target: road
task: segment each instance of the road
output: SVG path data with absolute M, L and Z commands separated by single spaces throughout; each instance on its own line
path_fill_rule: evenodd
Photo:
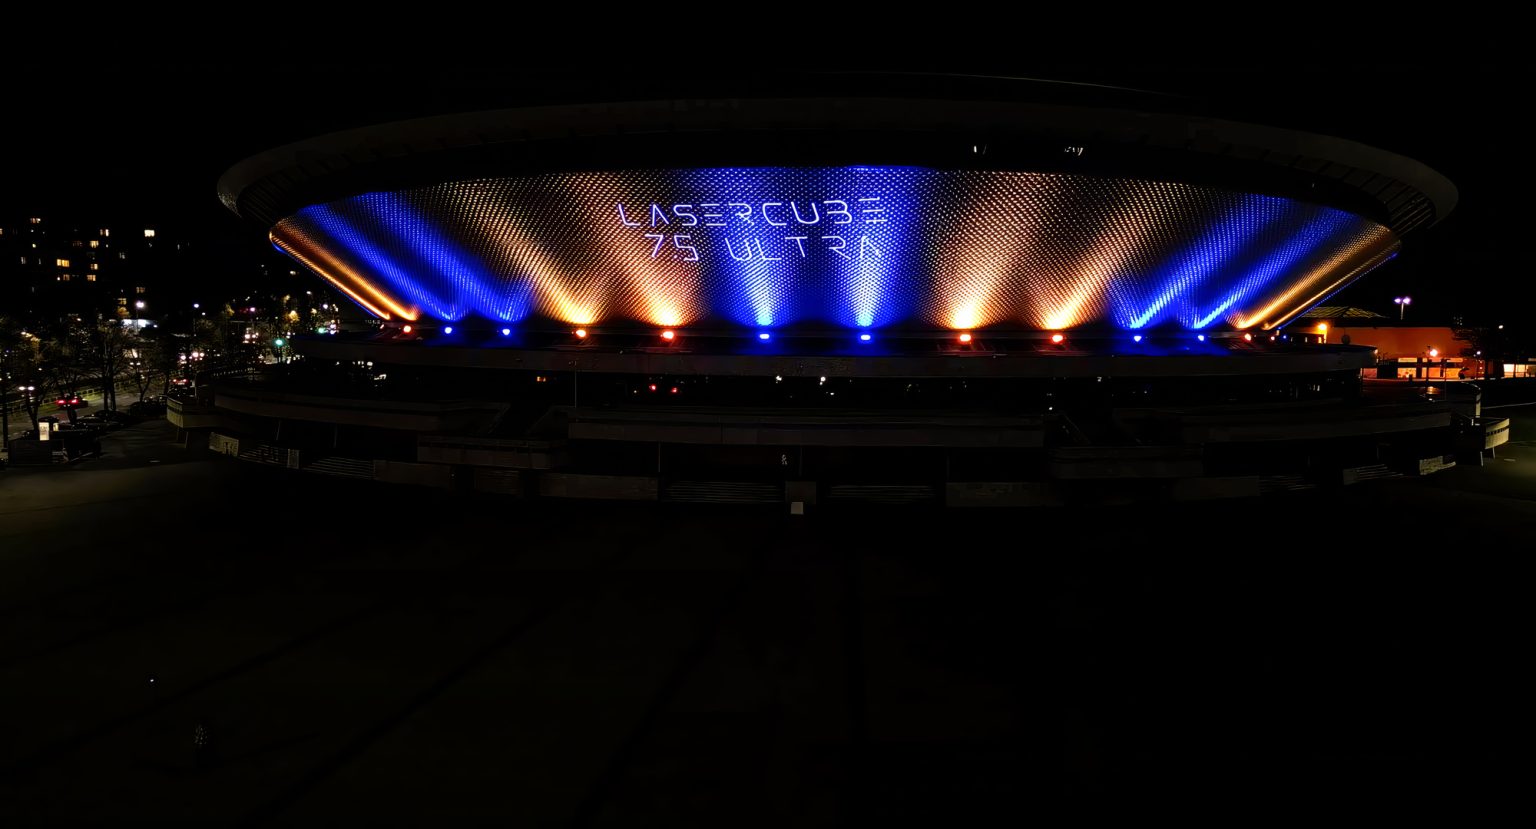
M 20 437 L 27 431 L 32 429 L 32 423 L 29 415 L 24 408 L 18 406 L 10 413 L 8 437 L 13 439 Z M 63 408 L 50 401 L 42 404 L 39 408 L 39 417 L 51 415 L 57 417 L 62 421 L 67 420 L 67 414 Z M 90 412 L 100 401 L 99 395 L 94 399 L 86 397 L 81 398 L 91 405 L 77 410 L 77 414 L 83 415 Z
M 17 438 L 32 429 L 32 423 L 24 408 L 17 405 L 13 394 L 7 401 L 14 407 L 10 414 L 9 423 L 9 438 Z M 82 398 L 88 405 L 77 410 L 77 415 L 83 416 L 99 409 L 102 403 L 102 392 L 98 389 L 85 389 L 80 392 Z M 67 412 L 51 400 L 39 406 L 39 417 L 53 415 L 63 421 L 67 420 Z M 131 403 L 138 401 L 139 397 L 136 391 L 129 391 L 121 386 L 118 390 L 118 408 L 126 409 Z M 166 393 L 163 385 L 160 390 L 150 390 L 148 396 L 156 396 Z
M 1375 807 L 1454 800 L 1463 816 L 1496 803 L 1468 792 L 1516 791 L 1520 769 L 1490 749 L 1492 735 L 1517 742 L 1528 609 L 1520 559 L 1536 526 L 1532 422 L 1523 419 L 1509 461 L 1434 477 L 1249 501 L 1014 512 L 868 512 L 798 518 L 735 508 L 496 501 L 288 474 L 227 461 L 188 460 L 160 421 L 111 434 L 104 458 L 63 467 L 0 472 L 0 814 L 11 825 L 98 819 L 268 823 L 329 820 L 438 824 L 490 817 L 509 824 L 718 826 L 992 825 L 1094 812 L 1112 804 L 1260 810 L 1349 801 Z

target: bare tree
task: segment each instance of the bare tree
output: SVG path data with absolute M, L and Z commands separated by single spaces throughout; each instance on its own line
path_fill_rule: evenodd
M 37 387 L 40 381 L 40 351 L 38 338 L 23 328 L 14 320 L 0 316 L 0 440 L 8 444 L 11 414 L 25 414 L 36 431 L 40 393 Z M 29 387 L 34 390 L 29 393 L 21 390 Z
M 37 398 L 46 397 L 49 389 L 62 398 L 78 394 L 82 381 L 92 377 L 94 360 L 91 355 L 90 336 L 78 323 L 64 322 L 40 342 L 40 370 L 45 382 L 38 384 Z M 75 418 L 75 410 L 69 407 L 66 412 L 72 423 Z

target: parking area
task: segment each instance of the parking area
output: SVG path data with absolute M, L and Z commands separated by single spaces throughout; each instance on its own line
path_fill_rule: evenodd
M 1259 500 L 1010 512 L 870 511 L 792 518 L 772 509 L 475 500 L 184 457 L 163 421 L 113 432 L 99 460 L 0 475 L 0 803 L 13 819 L 428 820 L 498 816 L 521 823 L 807 825 L 1021 818 L 1115 800 L 1247 803 L 1334 797 L 1421 798 L 1448 794 L 1474 779 L 1492 787 L 1515 773 L 1469 751 L 1476 735 L 1504 727 L 1528 611 L 1514 574 L 1536 523 L 1536 496 L 1523 473 L 1461 468 L 1437 477 Z M 1502 469 L 1532 465 L 1527 442 Z

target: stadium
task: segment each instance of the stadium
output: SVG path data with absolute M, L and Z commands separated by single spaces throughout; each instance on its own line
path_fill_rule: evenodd
M 292 338 L 296 359 L 255 378 L 217 380 L 171 412 L 190 439 L 244 459 L 316 472 L 513 495 L 824 504 L 865 501 L 1022 506 L 1086 499 L 1220 497 L 1417 473 L 1450 464 L 1477 424 L 1475 405 L 1448 393 L 1368 392 L 1361 377 L 1377 365 L 1370 343 L 1332 343 L 1295 319 L 1399 253 L 1407 239 L 1454 209 L 1455 186 L 1420 162 L 1344 139 L 1146 108 L 1143 100 L 974 86 L 834 97 L 776 96 L 565 102 L 416 119 L 326 135 L 243 160 L 219 181 L 223 203 L 354 304 L 370 324 Z

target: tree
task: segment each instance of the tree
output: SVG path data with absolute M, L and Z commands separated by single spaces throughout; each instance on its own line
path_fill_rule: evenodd
M 30 394 L 18 393 L 18 387 L 38 386 L 40 369 L 39 339 L 23 328 L 13 319 L 0 316 L 0 440 L 8 445 L 11 414 L 24 414 L 30 419 L 34 430 L 37 426 L 39 391 Z
M 76 321 L 64 321 L 40 341 L 40 373 L 45 382 L 38 383 L 37 398 L 46 397 L 50 387 L 58 397 L 77 395 L 83 380 L 91 378 L 94 364 L 89 333 Z M 66 409 L 68 416 L 74 421 L 74 409 Z
M 168 386 L 171 376 L 175 371 L 181 358 L 191 356 L 182 353 L 177 336 L 157 327 L 139 332 L 132 347 L 126 350 L 126 369 L 125 376 L 137 389 L 139 402 L 143 402 L 158 380 L 163 391 Z
M 98 320 L 91 332 L 88 354 L 97 368 L 103 399 L 103 409 L 116 411 L 116 382 L 120 374 L 125 371 L 130 360 L 129 353 L 135 352 L 139 344 L 139 339 L 135 330 L 117 320 Z

